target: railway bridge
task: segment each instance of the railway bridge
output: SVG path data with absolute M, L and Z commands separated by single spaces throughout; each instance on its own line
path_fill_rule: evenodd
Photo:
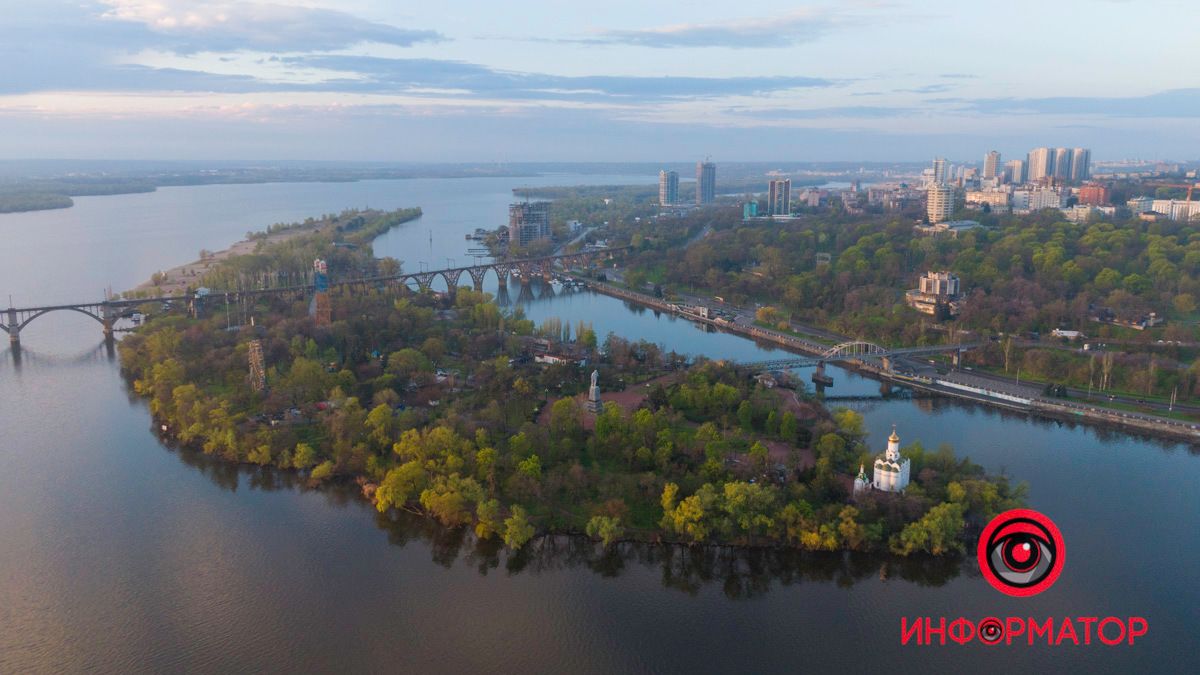
M 430 291 L 435 280 L 442 277 L 450 294 L 456 291 L 464 275 L 470 276 L 475 291 L 481 291 L 488 273 L 494 274 L 502 287 L 507 285 L 510 278 L 516 277 L 524 286 L 537 276 L 549 280 L 557 265 L 563 269 L 590 265 L 598 260 L 610 258 L 631 248 L 624 246 L 598 249 L 585 249 L 578 252 L 510 260 L 502 260 L 466 266 L 333 281 L 328 286 L 351 290 L 382 287 L 397 284 L 407 286 L 415 285 L 418 291 Z M 0 329 L 7 333 L 11 344 L 20 344 L 20 332 L 33 321 L 49 313 L 65 311 L 80 313 L 100 323 L 106 339 L 112 339 L 115 324 L 119 319 L 133 316 L 143 304 L 164 304 L 173 307 L 184 306 L 194 314 L 204 303 L 222 300 L 229 302 L 264 296 L 305 295 L 314 292 L 314 284 L 271 288 L 199 292 L 186 295 L 145 297 L 111 298 L 96 302 L 8 308 L 0 311 Z

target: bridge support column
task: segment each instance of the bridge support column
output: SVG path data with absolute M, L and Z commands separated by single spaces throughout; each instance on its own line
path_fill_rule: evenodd
M 20 328 L 20 324 L 17 317 L 16 309 L 10 308 L 7 311 L 7 330 L 11 344 L 15 345 L 19 345 L 20 341 L 19 336 Z
M 956 350 L 952 352 L 952 364 L 954 368 L 959 368 L 961 365 L 962 354 L 962 350 Z
M 890 357 L 885 356 L 881 358 L 881 362 L 885 370 L 890 373 L 893 372 L 892 363 Z

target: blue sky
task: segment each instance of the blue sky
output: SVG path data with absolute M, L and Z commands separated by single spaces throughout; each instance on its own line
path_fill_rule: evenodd
M 719 160 L 908 160 L 940 155 L 971 160 L 994 148 L 1013 158 L 1038 145 L 1090 146 L 1096 159 L 1130 157 L 1192 159 L 1200 157 L 1200 75 L 1194 66 L 1200 51 L 1194 32 L 1200 3 L 1174 1 L 1056 0 L 967 3 L 959 1 L 721 2 L 422 1 L 0 0 L 0 157 L 392 160 L 397 161 L 681 161 L 709 154 Z

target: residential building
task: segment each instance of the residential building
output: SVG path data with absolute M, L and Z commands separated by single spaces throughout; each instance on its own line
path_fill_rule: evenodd
M 927 194 L 927 212 L 928 220 L 932 223 L 937 223 L 949 220 L 952 216 L 954 211 L 954 188 L 944 183 L 936 183 L 928 187 Z
M 715 164 L 708 161 L 698 162 L 696 168 L 696 192 L 695 201 L 697 205 L 706 205 L 715 202 L 716 170 Z
M 1038 187 L 1033 189 L 1013 191 L 1012 204 L 1013 211 L 1018 213 L 1023 212 L 1035 211 L 1047 208 L 1061 208 L 1066 206 L 1067 193 L 1055 187 Z
M 670 206 L 678 203 L 678 195 L 679 177 L 676 171 L 661 170 L 659 176 L 659 204 L 662 206 Z
M 758 202 L 755 200 L 750 200 L 743 203 L 743 219 L 747 220 L 758 217 Z
M 1052 174 L 1052 166 L 1054 159 L 1054 151 L 1047 147 L 1042 147 L 1031 150 L 1028 156 L 1026 170 L 1026 182 L 1035 183 Z
M 1076 182 L 1087 180 L 1090 176 L 1090 150 L 1085 148 L 1075 148 L 1072 152 L 1070 179 Z
M 1005 164 L 1005 178 L 1007 183 L 1020 185 L 1026 181 L 1026 164 L 1024 160 L 1011 160 Z
M 791 214 L 791 183 L 790 179 L 774 179 L 769 181 L 768 200 L 768 215 L 773 216 L 785 216 Z
M 509 208 L 509 246 L 524 247 L 535 241 L 550 238 L 551 234 L 549 209 L 550 202 L 543 201 L 539 202 L 524 202 L 511 204 Z
M 1010 207 L 1010 191 L 1003 189 L 993 189 L 989 190 L 969 191 L 965 193 L 965 203 L 970 206 L 977 206 L 981 207 L 987 205 L 990 210 L 998 212 L 1007 212 Z
M 943 158 L 934 158 L 932 168 L 933 172 L 932 179 L 934 184 L 946 183 L 948 181 L 947 166 L 947 161 Z
M 1073 152 L 1067 148 L 1055 148 L 1054 155 L 1053 168 L 1051 174 L 1054 178 L 1061 180 L 1069 180 L 1071 177 L 1071 171 Z
M 986 179 L 996 178 L 1000 164 L 1001 156 L 999 152 L 994 150 L 989 152 L 985 155 L 982 178 Z
M 1078 223 L 1085 223 L 1094 216 L 1104 216 L 1111 217 L 1115 215 L 1116 207 L 1108 206 L 1097 206 L 1082 204 L 1062 209 L 1062 213 L 1068 221 Z
M 1108 204 L 1110 197 L 1109 187 L 1095 183 L 1090 183 L 1080 187 L 1078 191 L 1078 204 L 1099 206 Z

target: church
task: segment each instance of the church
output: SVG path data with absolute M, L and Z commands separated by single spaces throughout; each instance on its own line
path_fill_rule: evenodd
M 873 467 L 873 479 L 868 483 L 864 469 L 861 465 L 859 473 L 854 482 L 853 491 L 856 495 L 870 488 L 888 492 L 903 492 L 910 480 L 911 460 L 901 456 L 899 443 L 900 439 L 893 424 L 893 430 L 888 439 L 887 449 L 883 455 L 876 458 Z

